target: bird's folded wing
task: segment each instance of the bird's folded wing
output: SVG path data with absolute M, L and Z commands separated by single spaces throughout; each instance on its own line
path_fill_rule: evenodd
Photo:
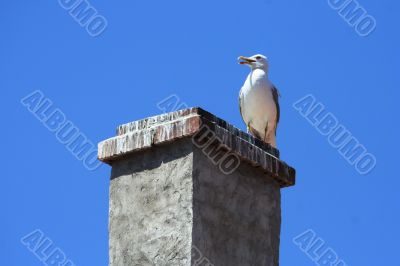
M 276 131 L 277 125 L 280 119 L 280 113 L 279 98 L 280 94 L 276 87 L 274 86 L 272 86 L 272 91 L 273 97 L 276 107 L 277 112 L 276 117 L 276 123 L 275 134 L 276 136 Z

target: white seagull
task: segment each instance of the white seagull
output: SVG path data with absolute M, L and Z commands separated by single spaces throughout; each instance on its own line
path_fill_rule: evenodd
M 247 126 L 247 132 L 252 134 L 258 138 L 271 145 L 276 148 L 276 131 L 280 116 L 280 109 L 278 100 L 279 94 L 278 90 L 275 87 L 268 79 L 268 59 L 263 55 L 259 54 L 249 57 L 239 56 L 240 64 L 246 64 L 252 69 L 240 91 L 239 98 L 239 106 L 241 115 Z

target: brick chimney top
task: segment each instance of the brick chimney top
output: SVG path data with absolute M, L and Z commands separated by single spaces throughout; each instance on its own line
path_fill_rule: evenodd
M 218 117 L 198 107 L 194 107 L 169 113 L 158 115 L 118 126 L 116 136 L 98 143 L 98 156 L 99 160 L 112 165 L 114 161 L 128 154 L 178 140 L 178 139 L 195 136 L 202 133 L 201 130 L 205 127 L 213 133 L 214 137 L 221 147 L 234 153 L 242 160 L 254 166 L 262 169 L 268 177 L 273 179 L 279 183 L 281 187 L 291 186 L 295 184 L 295 169 L 291 167 L 279 159 L 280 155 L 278 150 L 247 133 L 242 131 Z

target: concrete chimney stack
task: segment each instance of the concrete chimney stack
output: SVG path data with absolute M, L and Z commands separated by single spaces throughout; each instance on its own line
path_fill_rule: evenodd
M 280 189 L 295 184 L 295 170 L 279 159 L 279 151 L 200 108 L 190 108 L 125 124 L 118 127 L 116 136 L 99 143 L 98 158 L 112 166 L 110 187 L 109 222 L 109 266 L 162 265 L 185 266 L 193 265 L 236 266 L 275 266 L 279 265 L 279 252 L 281 213 Z

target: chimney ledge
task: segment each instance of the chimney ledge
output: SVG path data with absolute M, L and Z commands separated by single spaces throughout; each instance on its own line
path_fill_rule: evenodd
M 110 164 L 115 160 L 130 153 L 150 148 L 155 145 L 161 145 L 185 137 L 191 137 L 200 131 L 202 127 L 207 126 L 217 138 L 219 143 L 225 148 L 239 156 L 240 159 L 256 167 L 261 167 L 266 174 L 277 181 L 281 187 L 291 186 L 295 184 L 295 169 L 291 167 L 279 159 L 279 151 L 271 146 L 252 136 L 240 130 L 223 120 L 200 108 L 195 107 L 151 117 L 121 125 L 117 129 L 117 136 L 108 139 L 103 141 L 98 144 L 98 159 L 106 163 Z

